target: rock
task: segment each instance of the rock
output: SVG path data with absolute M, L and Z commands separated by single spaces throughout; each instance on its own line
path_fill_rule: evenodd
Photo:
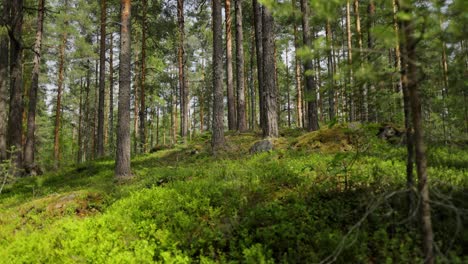
M 250 149 L 250 153 L 252 154 L 269 151 L 273 150 L 273 143 L 269 140 L 263 140 L 256 142 Z

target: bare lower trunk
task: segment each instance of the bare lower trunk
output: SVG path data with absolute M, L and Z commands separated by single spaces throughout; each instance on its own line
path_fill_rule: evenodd
M 146 42 L 147 20 L 147 0 L 142 0 L 143 9 L 142 26 L 142 39 L 141 68 L 140 91 L 140 98 L 139 125 L 140 125 L 139 129 L 140 135 L 139 134 L 140 146 L 140 151 L 146 154 L 147 148 L 147 144 L 146 139 L 147 135 L 146 126 L 146 96 L 145 91 L 146 87 Z
M 237 88 L 237 130 L 242 132 L 247 130 L 246 110 L 245 93 L 244 68 L 244 62 L 243 39 L 242 16 L 242 0 L 235 0 L 236 26 L 236 66 Z
M 62 42 L 60 46 L 59 57 L 59 74 L 58 79 L 57 94 L 55 114 L 54 140 L 54 168 L 57 169 L 60 163 L 60 137 L 61 115 L 61 103 L 63 86 L 64 82 L 65 60 L 65 51 L 67 40 L 67 33 L 63 33 L 62 38 Z
M 213 153 L 215 154 L 223 147 L 225 142 L 224 135 L 224 124 L 223 119 L 224 115 L 223 98 L 223 92 L 222 85 L 223 81 L 222 44 L 222 29 L 221 6 L 221 0 L 212 0 L 213 42 L 213 102 L 212 145 Z
M 348 121 L 351 121 L 350 122 L 355 120 L 354 111 L 354 82 L 352 66 L 353 62 L 352 45 L 351 25 L 350 12 L 350 0 L 347 0 L 346 9 L 346 24 L 347 40 L 347 44 L 348 66 L 349 66 L 348 73 L 348 109 Z
M 268 138 L 270 137 L 277 138 L 279 133 L 278 128 L 277 94 L 275 78 L 275 59 L 274 52 L 275 48 L 274 29 L 274 21 L 271 12 L 266 8 L 264 7 L 262 17 L 262 28 L 263 66 L 264 85 L 263 90 L 265 94 L 265 109 L 266 113 L 265 125 L 263 129 L 263 136 Z
M 307 129 L 310 131 L 315 131 L 319 129 L 318 116 L 317 102 L 316 95 L 316 85 L 313 74 L 313 63 L 311 59 L 304 59 L 305 83 L 306 90 L 307 112 Z M 312 41 L 310 33 L 309 20 L 310 16 L 310 12 L 307 0 L 301 0 L 302 21 L 303 33 L 303 43 L 305 47 L 311 48 Z
M 109 145 L 111 153 L 113 153 L 114 147 L 114 81 L 113 52 L 113 34 L 110 35 L 110 39 L 109 50 L 110 48 L 109 57 L 109 133 Z
M 184 0 L 177 0 L 177 12 L 178 18 L 179 38 L 178 57 L 179 77 L 179 83 L 180 101 L 180 105 L 181 127 L 180 125 L 181 133 L 181 137 L 185 140 L 187 136 L 189 122 L 188 118 L 189 112 L 189 98 L 187 80 L 185 65 L 185 56 L 184 41 L 185 37 L 184 26 Z
M 9 75 L 8 71 L 9 59 L 8 60 L 9 53 L 8 36 L 5 34 L 0 34 L 0 50 L 3 52 L 0 52 L 0 161 L 1 161 L 7 158 L 7 141 L 8 107 L 8 83 Z M 10 10 L 10 0 L 3 0 L 3 4 L 2 19 L 5 23 L 9 20 Z M 0 26 L 4 26 L 4 23 L 0 21 Z
M 104 109 L 105 105 L 105 72 L 106 66 L 105 68 L 106 55 L 105 57 L 106 49 L 106 0 L 101 0 L 101 13 L 100 36 L 100 57 L 99 80 L 99 92 L 98 115 L 97 138 L 97 157 L 101 157 L 105 155 L 104 148 L 104 123 L 105 113 Z
M 35 56 L 34 57 L 34 62 L 31 86 L 29 92 L 29 103 L 27 125 L 27 136 L 25 149 L 24 156 L 24 161 L 26 172 L 30 174 L 34 174 L 33 169 L 35 166 L 34 156 L 35 148 L 35 123 L 37 100 L 38 89 L 39 83 L 39 78 L 41 58 L 42 37 L 43 31 L 44 5 L 44 0 L 39 0 L 38 7 L 38 15 L 37 22 L 36 37 L 34 49 Z
M 296 100 L 296 106 L 297 110 L 296 113 L 297 123 L 297 127 L 301 127 L 300 128 L 304 127 L 303 106 L 303 91 L 301 79 L 301 69 L 300 60 L 298 54 L 298 50 L 300 46 L 298 34 L 297 25 L 295 21 L 294 23 L 294 35 L 295 57 L 295 69 L 296 91 L 297 95 Z M 294 0 L 292 1 L 293 5 L 294 10 L 296 7 L 296 1 Z
M 130 95 L 131 73 L 131 35 L 130 31 L 131 15 L 131 0 L 121 0 L 121 29 L 120 52 L 119 83 L 119 96 L 118 115 L 117 138 L 116 164 L 115 171 L 115 176 L 119 179 L 131 177 L 130 154 Z
M 231 10 L 230 5 L 231 7 L 231 0 L 225 0 L 225 9 L 226 41 L 226 63 L 227 85 L 228 119 L 228 130 L 236 130 L 237 125 L 236 118 L 236 107 L 235 102 L 236 102 L 234 93 L 233 78 L 232 53 L 232 29 Z
M 253 0 L 252 3 L 253 4 L 254 18 L 256 53 L 257 65 L 257 70 L 259 105 L 260 126 L 263 130 L 265 123 L 266 116 L 265 118 L 265 110 L 264 105 L 265 95 L 263 91 L 263 84 L 264 80 L 263 73 L 263 60 L 262 37 L 262 9 L 261 5 L 256 1 L 258 0 Z
M 334 81 L 333 76 L 334 76 L 332 52 L 332 34 L 331 27 L 329 19 L 327 19 L 326 30 L 326 36 L 328 49 L 327 52 L 327 58 L 328 66 L 327 64 L 329 88 L 328 91 L 328 102 L 329 104 L 328 108 L 329 118 L 330 120 L 334 120 L 335 116 L 335 112 L 334 110 L 335 106 L 334 101 L 335 94 L 334 85 Z

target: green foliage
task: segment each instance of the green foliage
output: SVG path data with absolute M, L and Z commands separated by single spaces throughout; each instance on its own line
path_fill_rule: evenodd
M 228 135 L 228 144 L 241 146 L 228 150 L 224 157 L 213 158 L 201 146 L 209 137 L 204 134 L 197 136 L 191 144 L 135 157 L 132 162 L 136 179 L 125 185 L 116 185 L 113 181 L 112 162 L 106 160 L 84 164 L 41 177 L 22 179 L 7 187 L 0 197 L 0 258 L 8 263 L 61 263 L 66 262 L 119 263 L 305 263 L 314 263 L 336 257 L 336 263 L 360 263 L 373 261 L 380 263 L 406 263 L 420 262 L 419 230 L 415 225 L 415 218 L 408 216 L 406 201 L 404 148 L 374 139 L 377 126 L 359 127 L 351 124 L 347 127 L 337 126 L 316 132 L 310 140 L 311 134 L 304 134 L 310 141 L 295 138 L 301 132 L 287 131 L 281 133 L 290 137 L 282 141 L 289 146 L 270 152 L 232 158 L 233 153 L 248 153 L 247 148 L 258 138 L 253 134 Z M 467 217 L 462 208 L 466 208 L 467 170 L 462 164 L 466 159 L 466 150 L 438 147 L 429 149 L 429 161 L 434 205 L 433 216 L 436 243 L 447 260 L 461 263 L 466 260 L 466 233 Z M 298 142 L 307 144 L 337 137 L 349 138 L 352 149 L 344 152 L 315 150 L 311 152 L 290 149 Z M 190 149 L 198 149 L 200 153 L 192 155 Z

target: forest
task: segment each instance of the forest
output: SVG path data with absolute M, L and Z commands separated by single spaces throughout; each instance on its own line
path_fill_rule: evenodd
M 468 263 L 468 4 L 463 0 L 83 0 L 0 0 L 0 263 L 424 263 Z

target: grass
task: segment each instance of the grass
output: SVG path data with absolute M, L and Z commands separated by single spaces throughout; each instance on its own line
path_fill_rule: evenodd
M 284 131 L 272 152 L 250 155 L 248 150 L 260 137 L 255 133 L 236 134 L 227 133 L 227 149 L 215 157 L 209 155 L 209 135 L 199 135 L 189 144 L 134 157 L 131 164 L 136 178 L 125 184 L 117 184 L 113 177 L 113 161 L 106 159 L 79 165 L 39 177 L 20 179 L 6 187 L 0 197 L 0 258 L 7 263 L 148 263 L 152 262 L 171 263 L 318 263 L 325 260 L 335 260 L 339 263 L 393 263 L 421 262 L 419 231 L 415 217 L 408 217 L 408 207 L 406 203 L 404 148 L 388 144 L 373 138 L 374 131 L 366 129 L 351 130 L 345 126 L 305 134 L 297 130 Z M 429 149 L 429 172 L 431 183 L 434 228 L 439 262 L 464 263 L 468 260 L 468 209 L 468 172 L 466 166 L 468 159 L 466 150 L 434 146 Z M 346 148 L 335 148 L 337 144 L 346 144 Z

